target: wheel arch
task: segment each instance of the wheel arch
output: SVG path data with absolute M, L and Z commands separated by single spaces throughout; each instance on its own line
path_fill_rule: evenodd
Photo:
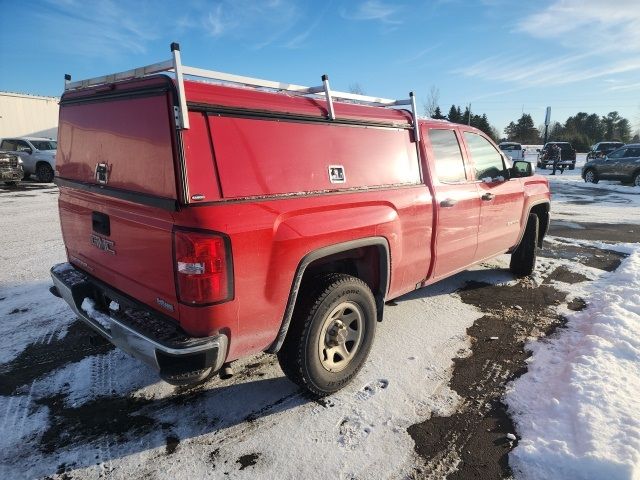
M 385 237 L 369 237 L 322 247 L 313 251 L 304 256 L 298 265 L 291 287 L 284 316 L 276 338 L 272 344 L 266 351 L 270 353 L 278 353 L 286 337 L 303 282 L 319 274 L 332 272 L 347 273 L 363 280 L 371 289 L 375 298 L 378 321 L 382 320 L 384 304 L 390 282 L 390 262 L 389 243 Z M 375 257 L 375 265 L 371 264 L 371 259 Z
M 540 249 L 543 245 L 543 241 L 548 231 L 550 224 L 550 202 L 547 200 L 543 200 L 529 205 L 529 208 L 525 217 L 526 220 L 521 230 L 517 244 L 507 253 L 512 253 L 521 242 L 526 230 L 527 223 L 530 215 L 535 214 L 539 220 L 539 227 L 537 244 Z

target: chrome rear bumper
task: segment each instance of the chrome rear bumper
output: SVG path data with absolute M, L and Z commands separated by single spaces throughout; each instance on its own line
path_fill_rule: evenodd
M 142 304 L 132 301 L 113 289 L 92 278 L 69 263 L 55 265 L 51 270 L 52 280 L 59 296 L 66 301 L 77 316 L 92 329 L 119 348 L 157 370 L 162 378 L 170 383 L 179 384 L 192 383 L 201 380 L 211 373 L 220 370 L 227 355 L 228 339 L 224 334 L 201 338 L 189 337 L 176 323 L 163 318 Z M 105 303 L 109 300 L 116 302 L 119 306 L 118 310 L 109 310 Z

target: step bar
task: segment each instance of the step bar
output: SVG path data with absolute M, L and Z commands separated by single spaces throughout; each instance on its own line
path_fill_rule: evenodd
M 237 75 L 182 65 L 179 44 L 174 42 L 171 46 L 172 58 L 168 60 L 122 72 L 72 82 L 71 75 L 65 73 L 65 91 L 73 91 L 129 79 L 139 78 L 162 72 L 171 72 L 175 75 L 179 99 L 179 107 L 175 117 L 179 129 L 189 129 L 189 123 L 184 84 L 184 76 L 203 78 L 217 81 L 232 84 L 290 92 L 301 95 L 320 95 L 325 97 L 329 119 L 335 120 L 334 100 L 346 100 L 360 104 L 372 106 L 385 107 L 408 106 L 412 113 L 415 140 L 419 143 L 418 119 L 415 96 L 411 91 L 408 99 L 390 99 L 337 91 L 331 89 L 328 75 L 322 75 L 322 85 L 310 87 Z

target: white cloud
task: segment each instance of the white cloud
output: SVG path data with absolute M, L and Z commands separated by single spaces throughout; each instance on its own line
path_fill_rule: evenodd
M 362 2 L 352 11 L 343 10 L 341 15 L 345 18 L 355 20 L 368 20 L 379 21 L 388 24 L 399 24 L 403 22 L 393 18 L 399 10 L 398 5 L 388 4 L 378 0 L 368 0 L 363 2 Z
M 607 2 L 600 0 L 559 0 L 545 9 L 522 20 L 518 26 L 519 30 L 537 38 L 555 39 L 568 48 L 576 47 L 586 49 L 592 49 L 594 53 L 613 52 L 617 53 L 624 52 L 628 53 L 640 52 L 640 5 L 637 0 L 617 0 L 613 2 Z
M 254 42 L 254 48 L 261 48 L 272 43 L 280 38 L 294 27 L 301 17 L 300 9 L 297 4 L 290 0 L 273 0 L 265 2 L 258 2 L 247 0 L 223 0 L 208 9 L 202 26 L 208 34 L 214 37 L 220 37 L 227 36 L 243 40 L 249 39 Z
M 534 55 L 504 55 L 486 58 L 454 72 L 471 77 L 514 84 L 525 87 L 562 85 L 602 77 L 633 72 L 640 70 L 640 5 L 637 0 L 616 0 L 615 4 L 604 2 L 600 0 L 556 0 L 552 4 L 538 12 L 523 18 L 518 24 L 513 34 L 524 34 L 538 40 L 557 53 L 542 58 Z
M 80 4 L 75 0 L 48 0 L 46 4 L 38 9 L 33 9 L 32 14 L 41 22 L 41 29 L 49 33 L 49 42 L 54 48 L 61 49 L 71 54 L 77 54 L 92 57 L 101 57 L 114 55 L 120 52 L 144 53 L 148 42 L 157 37 L 154 23 L 146 21 L 142 6 L 137 15 L 131 15 L 129 7 L 110 0 L 105 0 Z

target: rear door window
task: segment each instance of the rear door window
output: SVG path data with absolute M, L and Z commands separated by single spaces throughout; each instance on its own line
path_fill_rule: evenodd
M 485 138 L 477 134 L 470 132 L 464 132 L 464 137 L 467 144 L 474 164 L 476 179 L 481 180 L 485 178 L 495 178 L 503 173 L 504 169 L 503 157 L 495 147 Z
M 464 163 L 459 143 L 454 130 L 442 129 L 429 129 L 428 134 L 435 162 L 436 171 L 436 175 L 439 181 L 443 183 L 456 183 L 463 182 L 467 180 Z
M 622 149 L 617 150 L 613 152 L 608 155 L 608 158 L 621 158 L 626 156 L 626 151 L 629 149 L 620 148 Z
M 627 149 L 625 154 L 624 157 L 629 158 L 640 157 L 640 148 L 635 147 L 633 148 L 629 148 Z

